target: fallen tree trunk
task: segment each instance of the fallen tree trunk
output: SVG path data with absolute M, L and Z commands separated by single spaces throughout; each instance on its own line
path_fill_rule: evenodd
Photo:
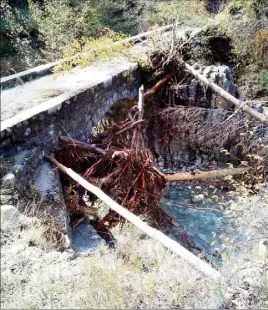
M 175 241 L 171 239 L 161 232 L 151 227 L 144 222 L 138 217 L 126 209 L 121 206 L 112 199 L 107 195 L 99 188 L 95 186 L 88 182 L 75 172 L 71 169 L 66 167 L 53 158 L 45 156 L 46 159 L 58 167 L 60 171 L 61 171 L 69 176 L 87 190 L 95 195 L 105 203 L 106 203 L 108 207 L 133 224 L 146 234 L 152 238 L 158 241 L 166 247 L 175 253 L 194 267 L 200 271 L 207 276 L 213 279 L 218 280 L 222 279 L 221 273 L 210 266 L 210 265 L 200 259 L 180 245 Z
M 213 90 L 218 94 L 233 104 L 238 108 L 244 111 L 248 114 L 250 115 L 261 122 L 265 125 L 268 126 L 268 118 L 263 114 L 253 109 L 244 102 L 241 101 L 236 98 L 214 83 L 210 81 L 205 76 L 201 74 L 197 71 L 191 66 L 187 63 L 182 60 L 179 62 L 183 63 L 187 70 L 191 73 L 199 80 L 205 84 Z
M 198 180 L 215 178 L 219 178 L 231 175 L 237 175 L 245 173 L 249 171 L 251 167 L 244 167 L 242 168 L 238 168 L 226 169 L 207 171 L 193 172 L 179 173 L 171 174 L 173 175 L 162 174 L 167 181 L 183 181 Z

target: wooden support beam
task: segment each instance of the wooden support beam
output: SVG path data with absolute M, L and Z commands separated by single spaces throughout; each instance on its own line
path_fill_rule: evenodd
M 88 182 L 75 172 L 71 169 L 66 167 L 53 158 L 46 156 L 45 157 L 47 160 L 55 165 L 61 171 L 69 176 L 87 190 L 95 195 L 105 203 L 106 203 L 108 207 L 116 212 L 121 216 L 136 226 L 142 231 L 150 237 L 159 242 L 176 254 L 195 268 L 200 271 L 205 275 L 215 280 L 223 280 L 222 276 L 219 271 L 213 268 L 207 263 L 202 260 L 190 252 L 180 245 L 175 241 L 171 239 L 161 232 L 151 227 L 139 218 L 129 211 L 121 206 L 112 199 L 107 195 L 99 188 L 95 186 Z

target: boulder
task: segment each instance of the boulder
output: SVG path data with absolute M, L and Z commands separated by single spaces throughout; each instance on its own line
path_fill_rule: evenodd
M 97 234 L 96 230 L 89 224 L 88 223 L 84 223 L 79 225 L 72 229 L 72 248 L 75 252 L 80 253 L 85 253 L 94 251 L 98 249 L 104 242 L 101 237 Z
M 204 201 L 205 197 L 203 194 L 196 194 L 198 195 L 194 195 L 192 199 L 192 200 L 194 203 L 198 203 Z

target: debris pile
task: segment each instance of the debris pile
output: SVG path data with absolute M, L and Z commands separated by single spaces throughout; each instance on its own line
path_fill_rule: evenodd
M 107 195 L 134 214 L 140 216 L 152 226 L 161 230 L 173 229 L 177 229 L 177 235 L 187 242 L 187 238 L 183 230 L 166 212 L 162 210 L 159 204 L 163 189 L 166 187 L 167 182 L 163 175 L 154 167 L 154 158 L 150 150 L 144 146 L 144 141 L 141 127 L 140 126 L 143 120 L 137 120 L 137 109 L 134 108 L 130 113 L 129 118 L 123 121 L 117 123 L 111 120 L 102 121 L 96 130 L 95 134 L 90 136 L 89 143 L 86 143 L 65 137 L 60 137 L 60 147 L 56 156 L 60 163 L 78 172 L 87 181 L 103 190 Z M 99 231 L 105 228 L 109 229 L 119 224 L 123 224 L 125 220 L 112 210 L 109 210 L 107 214 L 103 217 L 93 204 L 96 199 L 95 195 L 90 196 L 91 205 L 86 203 L 83 199 L 85 192 L 80 185 L 76 183 L 66 176 L 64 176 L 64 183 L 67 187 L 66 197 L 68 210 L 71 215 L 90 215 L 95 228 Z
M 190 248 L 195 248 L 182 228 L 166 212 L 162 210 L 159 204 L 163 190 L 171 179 L 159 172 L 155 166 L 155 159 L 154 138 L 168 146 L 173 136 L 178 136 L 181 143 L 187 143 L 189 147 L 208 150 L 213 152 L 228 151 L 236 147 L 236 160 L 233 164 L 240 166 L 242 162 L 245 167 L 223 171 L 207 173 L 209 176 L 232 175 L 247 173 L 252 163 L 243 156 L 254 154 L 255 165 L 259 170 L 253 169 L 258 183 L 261 172 L 261 178 L 265 177 L 265 167 L 260 165 L 263 160 L 263 143 L 267 140 L 265 134 L 258 131 L 258 127 L 263 132 L 268 121 L 264 115 L 254 110 L 231 95 L 223 89 L 209 80 L 181 59 L 177 59 L 176 68 L 183 68 L 194 76 L 200 85 L 206 85 L 220 97 L 236 106 L 236 110 L 217 107 L 212 109 L 191 105 L 179 106 L 174 104 L 168 107 L 167 103 L 163 106 L 160 96 L 172 88 L 178 88 L 182 82 L 177 79 L 175 75 L 166 70 L 161 73 L 162 78 L 157 76 L 158 82 L 144 94 L 143 86 L 139 89 L 139 103 L 131 107 L 125 119 L 114 119 L 110 117 L 101 121 L 89 138 L 87 142 L 78 141 L 69 137 L 60 137 L 60 147 L 57 152 L 56 157 L 60 163 L 80 174 L 85 180 L 99 188 L 116 202 L 134 214 L 140 216 L 150 225 L 161 230 L 175 230 L 179 240 Z M 71 215 L 89 216 L 97 231 L 106 231 L 119 224 L 123 224 L 125 219 L 111 209 L 104 214 L 93 204 L 97 198 L 67 176 L 62 176 L 66 189 L 66 199 L 68 210 Z M 177 175 L 173 176 L 175 181 L 193 178 L 187 176 Z M 255 126 L 258 121 L 264 124 L 259 127 Z M 84 195 L 88 195 L 90 199 L 86 201 Z M 158 99 L 153 95 L 158 91 Z M 256 119 L 250 121 L 249 115 Z M 254 181 L 251 173 L 250 182 Z M 144 106 L 145 99 L 147 104 Z

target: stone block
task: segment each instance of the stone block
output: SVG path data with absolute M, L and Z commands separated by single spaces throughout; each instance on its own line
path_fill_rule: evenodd
M 100 246 L 104 244 L 104 242 L 101 237 L 97 234 L 96 230 L 89 224 L 85 223 L 86 224 L 81 224 L 76 227 L 72 230 L 72 247 L 75 252 L 80 253 L 91 252 L 97 250 Z
M 44 207 L 44 212 L 54 218 L 61 232 L 66 235 L 70 235 L 69 220 L 69 216 L 65 204 L 64 197 L 62 191 L 62 187 L 58 171 L 53 170 L 51 165 L 47 162 L 43 162 L 37 169 L 34 176 L 34 180 L 33 187 L 43 203 Z

